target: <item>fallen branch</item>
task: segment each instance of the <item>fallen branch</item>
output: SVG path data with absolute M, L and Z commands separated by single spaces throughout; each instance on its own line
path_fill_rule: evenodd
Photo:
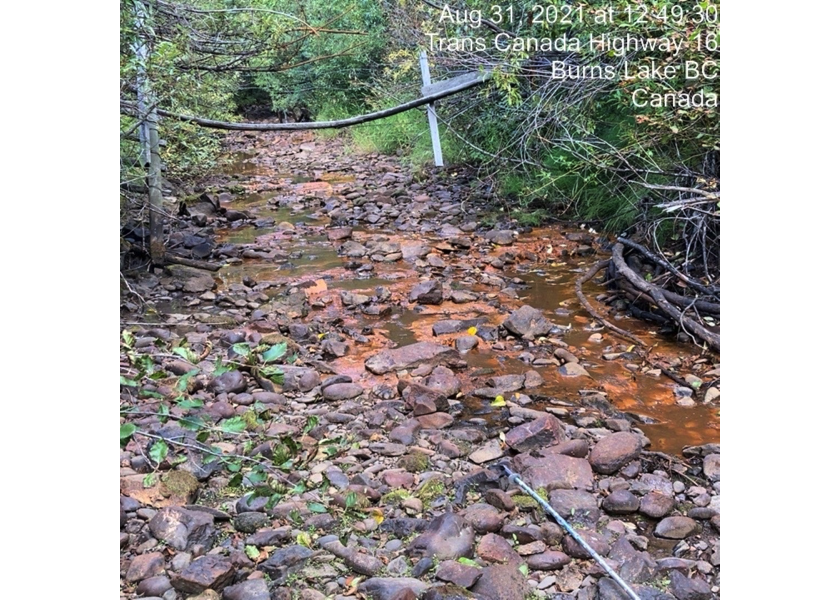
M 575 280 L 576 295 L 581 304 L 587 311 L 591 315 L 608 329 L 614 333 L 624 338 L 629 340 L 642 347 L 648 347 L 645 343 L 633 334 L 617 327 L 600 315 L 588 301 L 585 296 L 582 288 L 583 284 L 593 278 L 598 272 L 606 267 L 610 261 L 606 259 L 595 264 L 581 277 Z
M 220 270 L 222 266 L 221 264 L 191 259 L 186 258 L 169 253 L 165 253 L 164 258 L 164 264 L 177 264 L 191 267 L 203 270 L 214 271 Z
M 623 237 L 619 237 L 618 241 L 629 247 L 630 247 L 644 255 L 647 259 L 659 265 L 669 271 L 679 279 L 691 287 L 702 293 L 719 298 L 721 290 L 719 286 L 707 286 L 687 276 L 680 272 L 667 261 L 662 259 L 651 252 L 643 246 Z
M 720 336 L 710 331 L 694 320 L 687 316 L 666 298 L 659 287 L 653 285 L 646 281 L 628 266 L 623 258 L 624 244 L 619 242 L 614 245 L 613 249 L 612 260 L 619 272 L 623 276 L 636 288 L 646 293 L 654 300 L 655 304 L 673 320 L 678 323 L 688 332 L 700 338 L 716 351 L 720 351 Z

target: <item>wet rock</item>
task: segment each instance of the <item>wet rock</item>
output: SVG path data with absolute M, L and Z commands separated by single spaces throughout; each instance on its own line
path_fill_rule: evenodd
M 453 560 L 466 556 L 471 556 L 475 537 L 472 527 L 461 517 L 451 512 L 447 512 L 432 520 L 421 535 L 416 538 L 408 547 L 409 553 L 420 553 L 426 557 L 433 557 L 439 560 Z
M 408 296 L 409 302 L 416 302 L 420 304 L 429 304 L 433 305 L 440 304 L 443 300 L 443 291 L 438 281 L 434 280 L 419 283 L 413 287 Z
M 205 273 L 201 273 L 189 278 L 184 282 L 183 286 L 184 292 L 195 293 L 202 293 L 213 289 L 216 285 L 212 276 Z
M 519 569 L 516 563 L 493 565 L 482 569 L 481 577 L 471 590 L 475 593 L 483 595 L 494 600 L 524 600 L 530 591 L 526 578 Z
M 217 393 L 237 393 L 244 392 L 247 388 L 247 383 L 242 373 L 237 370 L 232 370 L 224 373 L 215 377 L 210 384 L 211 389 Z
M 487 320 L 484 316 L 480 318 L 461 320 L 444 320 L 436 322 L 432 327 L 433 335 L 438 336 L 466 331 L 471 327 L 476 327 Z
M 472 335 L 467 335 L 465 336 L 460 336 L 455 340 L 455 344 L 456 350 L 460 353 L 464 353 L 468 352 L 477 346 L 479 342 L 479 340 L 476 336 Z
M 535 488 L 591 489 L 593 485 L 593 475 L 591 465 L 584 459 L 558 454 L 549 454 L 540 458 L 527 457 L 521 461 L 523 477 Z
M 211 547 L 215 537 L 215 530 L 213 524 L 213 517 L 206 513 L 188 510 L 178 507 L 169 507 L 161 509 L 151 520 L 149 526 L 151 533 L 159 540 L 178 550 L 184 550 L 193 546 L 197 545 L 207 548 Z
M 589 461 L 596 472 L 603 474 L 613 474 L 626 464 L 640 456 L 642 448 L 642 440 L 640 436 L 632 433 L 624 432 L 618 432 L 606 436 L 595 444 L 590 453 Z
M 604 499 L 602 503 L 602 508 L 607 512 L 611 514 L 630 514 L 639 510 L 640 505 L 640 501 L 633 493 L 628 490 L 616 490 Z
M 506 444 L 518 452 L 525 452 L 557 444 L 565 440 L 565 432 L 561 422 L 552 415 L 545 413 L 540 417 L 511 429 L 506 435 Z
M 654 531 L 655 536 L 670 539 L 683 539 L 695 533 L 700 530 L 700 526 L 695 520 L 688 517 L 680 516 L 670 516 L 663 519 L 658 523 Z
M 647 493 L 641 500 L 639 511 L 644 515 L 653 518 L 662 518 L 671 512 L 675 506 L 675 501 L 673 497 L 655 491 Z
M 222 596 L 223 600 L 271 600 L 271 596 L 266 581 L 262 578 L 257 579 L 248 579 L 240 583 L 224 588 Z
M 152 552 L 154 553 L 142 554 L 132 559 L 125 576 L 126 581 L 131 582 L 141 581 L 159 574 L 164 571 L 165 563 L 165 559 L 162 553 L 158 552 Z
M 385 350 L 367 359 L 365 365 L 368 370 L 377 375 L 381 375 L 389 372 L 411 368 L 423 362 L 441 358 L 447 355 L 451 356 L 455 353 L 450 347 L 428 342 L 418 342 L 413 344 L 399 348 Z
M 591 377 L 587 370 L 577 362 L 568 362 L 562 366 L 557 370 L 562 376 L 569 377 L 576 377 L 580 376 Z
M 438 579 L 455 584 L 464 588 L 470 588 L 477 580 L 481 574 L 480 569 L 472 566 L 462 564 L 453 560 L 442 561 L 435 575 Z
M 371 600 L 401 600 L 408 597 L 402 595 L 406 590 L 410 590 L 414 597 L 419 597 L 429 586 L 425 583 L 417 579 L 402 577 L 389 578 L 373 577 L 360 584 L 358 588 L 359 592 Z
M 402 396 L 405 401 L 408 408 L 412 410 L 415 416 L 420 416 L 433 413 L 439 411 L 446 411 L 450 407 L 445 394 L 421 384 L 415 383 L 411 383 L 403 389 Z
M 570 563 L 572 559 L 566 553 L 556 550 L 548 550 L 540 554 L 531 555 L 526 558 L 526 563 L 531 570 L 552 570 L 559 569 Z
M 690 578 L 679 571 L 674 570 L 670 572 L 670 589 L 674 595 L 679 600 L 709 600 L 712 596 L 712 592 L 708 583 L 698 577 Z
M 600 515 L 595 497 L 587 492 L 580 490 L 571 490 L 559 489 L 551 492 L 549 498 L 549 504 L 563 517 L 567 519 L 573 515 L 575 520 L 587 523 L 593 523 L 597 521 Z
M 471 505 L 460 514 L 473 528 L 476 533 L 483 534 L 490 532 L 495 532 L 501 529 L 505 516 L 494 507 L 488 504 L 482 503 L 477 503 Z
M 527 305 L 524 305 L 510 314 L 503 324 L 504 327 L 513 334 L 526 339 L 533 339 L 547 334 L 553 326 L 543 315 L 542 311 Z
M 516 236 L 516 232 L 511 230 L 491 230 L 485 234 L 485 239 L 497 245 L 506 246 L 512 245 Z
M 482 537 L 476 550 L 476 554 L 481 558 L 490 562 L 520 564 L 524 561 L 511 546 L 505 538 L 493 533 L 488 533 Z
M 178 591 L 189 594 L 197 594 L 208 588 L 218 591 L 232 582 L 235 574 L 235 567 L 231 559 L 220 555 L 206 555 L 193 560 L 186 568 L 172 577 L 172 585 Z
M 327 400 L 336 401 L 353 399 L 359 396 L 364 392 L 364 388 L 357 384 L 353 383 L 337 383 L 322 389 L 322 395 Z

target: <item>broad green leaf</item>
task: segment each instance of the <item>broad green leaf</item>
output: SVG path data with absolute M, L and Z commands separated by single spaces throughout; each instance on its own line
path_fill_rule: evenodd
M 303 429 L 303 433 L 306 434 L 314 428 L 319 424 L 319 420 L 318 416 L 312 415 L 307 417 L 307 421 L 305 426 Z
M 479 564 L 475 561 L 466 557 L 462 557 L 458 559 L 459 563 L 464 565 L 476 567 L 479 567 Z
M 245 551 L 246 555 L 252 560 L 256 560 L 260 555 L 260 551 L 256 546 L 252 545 L 245 545 Z
M 245 430 L 247 426 L 246 422 L 242 416 L 236 416 L 222 421 L 220 425 L 221 430 L 226 433 L 239 433 Z
M 143 482 L 143 487 L 146 488 L 152 487 L 157 481 L 157 473 L 149 473 L 144 477 Z
M 179 377 L 176 387 L 177 391 L 182 392 L 186 392 L 190 379 L 194 376 L 200 372 L 200 371 L 196 369 L 189 372 Z
M 271 362 L 281 357 L 286 353 L 287 347 L 286 341 L 272 346 L 262 354 L 262 357 L 265 362 Z
M 198 442 L 203 443 L 209 438 L 209 432 L 205 430 L 206 431 L 202 431 L 197 434 L 196 438 Z
M 282 497 L 279 493 L 273 493 L 269 499 L 265 507 L 269 511 L 275 507 L 278 504 Z
M 176 354 L 180 356 L 191 363 L 195 364 L 197 361 L 197 357 L 195 353 L 191 349 L 183 347 L 177 347 L 172 350 L 174 354 Z
M 166 443 L 162 440 L 157 440 L 150 449 L 149 454 L 150 458 L 159 464 L 164 461 L 168 453 L 168 447 Z
M 322 503 L 310 502 L 306 504 L 310 511 L 314 513 L 324 513 L 328 512 L 326 507 Z
M 231 365 L 224 364 L 221 357 L 217 355 L 214 366 L 213 376 L 218 376 L 226 372 L 232 371 L 235 367 Z
M 518 568 L 520 572 L 521 572 L 523 576 L 527 577 L 529 573 L 528 566 L 525 564 L 521 564 Z
M 197 398 L 182 398 L 177 404 L 180 408 L 189 409 L 200 408 L 204 406 L 203 401 Z
M 141 389 L 138 394 L 142 398 L 147 398 L 164 399 L 163 395 L 157 392 L 148 390 L 143 390 Z
M 126 423 L 120 426 L 120 440 L 125 440 L 129 438 L 133 435 L 137 428 L 133 423 Z
M 241 485 L 243 477 L 243 476 L 241 472 L 233 476 L 230 480 L 228 484 L 228 486 L 233 488 L 238 487 Z
M 232 346 L 232 350 L 237 354 L 241 356 L 245 357 L 249 356 L 252 352 L 250 345 L 246 342 L 240 342 L 242 343 L 237 343 Z
M 122 338 L 125 345 L 130 348 L 134 346 L 135 340 L 134 335 L 130 332 L 125 329 L 122 333 Z
M 200 418 L 196 416 L 188 416 L 177 420 L 180 426 L 191 431 L 196 431 L 200 429 L 204 424 Z
M 296 543 L 301 546 L 311 547 L 312 541 L 310 535 L 306 532 L 300 532 L 296 537 Z
M 120 376 L 120 384 L 123 385 L 131 387 L 136 387 L 138 386 L 138 382 L 134 380 L 128 379 L 123 376 Z
M 169 410 L 169 406 L 165 404 L 161 404 L 158 409 L 157 413 L 159 421 L 163 423 L 168 419 L 170 413 Z

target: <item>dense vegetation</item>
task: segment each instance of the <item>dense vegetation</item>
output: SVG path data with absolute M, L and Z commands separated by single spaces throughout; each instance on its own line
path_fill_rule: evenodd
M 506 215 L 528 225 L 557 216 L 584 220 L 595 228 L 626 234 L 679 260 L 680 268 L 711 283 L 717 280 L 719 220 L 719 108 L 715 106 L 636 106 L 632 95 L 642 87 L 647 95 L 679 91 L 719 96 L 719 34 L 717 6 L 705 0 L 668 3 L 658 0 L 645 2 L 650 18 L 640 19 L 637 2 L 594 0 L 580 4 L 571 18 L 537 19 L 533 2 L 511 1 L 499 19 L 495 1 L 466 0 L 451 7 L 465 15 L 465 22 L 441 19 L 441 7 L 432 2 L 358 0 L 341 4 L 324 0 L 195 0 L 185 3 L 123 0 L 121 38 L 122 182 L 141 182 L 145 172 L 137 158 L 138 82 L 145 70 L 156 105 L 172 112 L 234 122 L 258 107 L 284 118 L 320 120 L 360 114 L 418 97 L 417 50 L 428 48 L 435 80 L 475 70 L 492 72 L 491 84 L 437 103 L 446 161 L 472 164 L 478 186 L 492 186 Z M 403 154 L 417 166 L 431 159 L 425 111 L 414 110 L 353 128 L 350 135 L 363 148 Z M 170 178 L 185 179 L 210 169 L 219 154 L 219 134 L 188 123 L 163 119 L 161 156 Z M 579 51 L 497 48 L 490 42 L 501 32 L 509 38 L 566 38 L 605 34 L 670 40 L 674 50 L 623 51 L 585 46 Z M 553 64 L 620 71 L 628 65 L 680 66 L 689 62 L 714 65 L 709 78 L 688 79 L 681 67 L 676 77 L 659 80 L 551 77 Z M 433 42 L 429 32 L 446 39 L 488 40 L 486 48 L 470 43 L 457 49 Z M 595 15 L 611 6 L 615 16 L 610 24 L 596 22 Z M 483 20 L 470 22 L 464 9 L 480 10 Z M 148 44 L 146 64 L 138 59 L 137 44 Z M 138 23 L 138 6 L 149 12 L 147 21 Z

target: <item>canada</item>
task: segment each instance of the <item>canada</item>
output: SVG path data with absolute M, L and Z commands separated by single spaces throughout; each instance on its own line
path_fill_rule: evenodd
M 702 107 L 711 108 L 719 106 L 719 95 L 715 93 L 707 93 L 702 90 L 692 94 L 686 92 L 662 93 L 651 92 L 645 89 L 636 89 L 632 95 L 632 102 L 635 107 L 672 107 L 687 108 Z

